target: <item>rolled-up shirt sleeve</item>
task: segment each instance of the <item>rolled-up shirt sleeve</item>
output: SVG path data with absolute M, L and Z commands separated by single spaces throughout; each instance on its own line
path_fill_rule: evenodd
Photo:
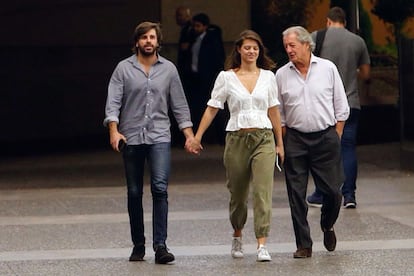
M 119 119 L 120 109 L 122 104 L 123 92 L 123 83 L 120 64 L 118 64 L 113 73 L 110 80 L 108 87 L 108 94 L 106 102 L 105 113 L 105 118 L 102 124 L 106 127 L 110 122 L 114 122 L 119 123 Z
M 185 95 L 180 79 L 178 72 L 174 67 L 171 71 L 171 75 L 172 74 L 170 86 L 170 93 L 171 109 L 177 122 L 179 130 L 186 128 L 194 126 L 193 125 L 191 118 L 190 112 Z

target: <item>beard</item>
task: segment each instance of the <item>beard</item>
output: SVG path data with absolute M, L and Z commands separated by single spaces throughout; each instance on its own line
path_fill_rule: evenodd
M 152 46 L 154 45 L 150 45 L 153 48 L 150 50 L 145 49 L 149 46 L 149 45 L 144 45 L 146 46 L 138 46 L 138 50 L 139 54 L 143 55 L 144 56 L 150 56 L 154 55 L 156 51 L 156 47 Z

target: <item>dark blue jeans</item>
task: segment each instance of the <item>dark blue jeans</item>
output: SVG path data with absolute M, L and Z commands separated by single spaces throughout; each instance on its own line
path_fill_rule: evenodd
M 345 200 L 347 199 L 351 199 L 355 200 L 355 195 L 357 174 L 358 168 L 356 152 L 357 132 L 360 114 L 360 110 L 352 108 L 350 111 L 350 115 L 345 124 L 342 137 L 341 138 L 341 152 L 343 163 L 344 168 L 345 180 L 342 187 L 342 194 Z M 317 188 L 314 192 L 318 195 L 322 194 Z
M 127 184 L 128 210 L 130 221 L 131 235 L 134 246 L 145 245 L 143 208 L 142 203 L 145 163 L 147 161 L 150 172 L 151 191 L 153 200 L 153 212 L 152 216 L 153 230 L 153 246 L 154 250 L 160 245 L 165 246 L 167 235 L 168 197 L 167 189 L 171 163 L 171 152 L 170 143 L 160 143 L 149 145 L 144 144 L 140 145 L 128 145 L 123 152 L 126 180 Z
M 356 148 L 357 132 L 360 113 L 360 109 L 351 109 L 349 118 L 346 121 L 341 140 L 341 149 L 344 169 L 345 177 L 345 181 L 342 187 L 342 194 L 345 199 L 355 199 L 355 195 L 357 174 L 358 165 L 357 163 Z

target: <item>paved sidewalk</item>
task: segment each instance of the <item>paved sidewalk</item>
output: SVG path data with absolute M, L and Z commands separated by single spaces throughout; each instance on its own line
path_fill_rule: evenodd
M 223 147 L 206 145 L 201 157 L 187 155 L 180 149 L 173 149 L 173 173 L 171 177 L 169 198 L 170 204 L 168 246 L 176 256 L 176 262 L 170 265 L 156 265 L 151 247 L 151 195 L 147 184 L 144 196 L 147 245 L 146 262 L 132 263 L 128 262 L 131 246 L 121 156 L 111 151 L 103 151 L 47 155 L 39 157 L 11 158 L 0 160 L 0 275 L 414 275 L 414 173 L 400 170 L 398 144 L 358 146 L 360 169 L 357 195 L 358 208 L 354 210 L 342 209 L 336 227 L 338 242 L 336 251 L 327 253 L 322 244 L 323 236 L 319 228 L 319 209 L 309 208 L 309 217 L 314 245 L 314 254 L 311 259 L 299 260 L 292 258 L 295 244 L 283 175 L 276 172 L 273 200 L 273 217 L 268 247 L 273 260 L 269 263 L 256 263 L 255 258 L 255 242 L 251 209 L 244 234 L 246 258 L 234 261 L 230 256 L 231 228 L 228 219 L 228 194 L 224 182 L 224 171 L 221 159 Z M 309 191 L 314 188 L 310 182 Z

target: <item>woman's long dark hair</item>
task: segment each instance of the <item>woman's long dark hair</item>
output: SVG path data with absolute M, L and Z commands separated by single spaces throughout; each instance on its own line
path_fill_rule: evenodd
M 276 66 L 275 62 L 271 58 L 267 56 L 267 49 L 265 48 L 261 38 L 257 33 L 251 30 L 245 30 L 239 34 L 239 38 L 235 41 L 234 46 L 231 53 L 227 58 L 225 66 L 226 70 L 231 69 L 239 68 L 241 64 L 241 57 L 238 51 L 243 44 L 244 40 L 249 39 L 253 40 L 257 42 L 259 47 L 259 55 L 256 64 L 259 68 L 270 70 L 274 69 Z

